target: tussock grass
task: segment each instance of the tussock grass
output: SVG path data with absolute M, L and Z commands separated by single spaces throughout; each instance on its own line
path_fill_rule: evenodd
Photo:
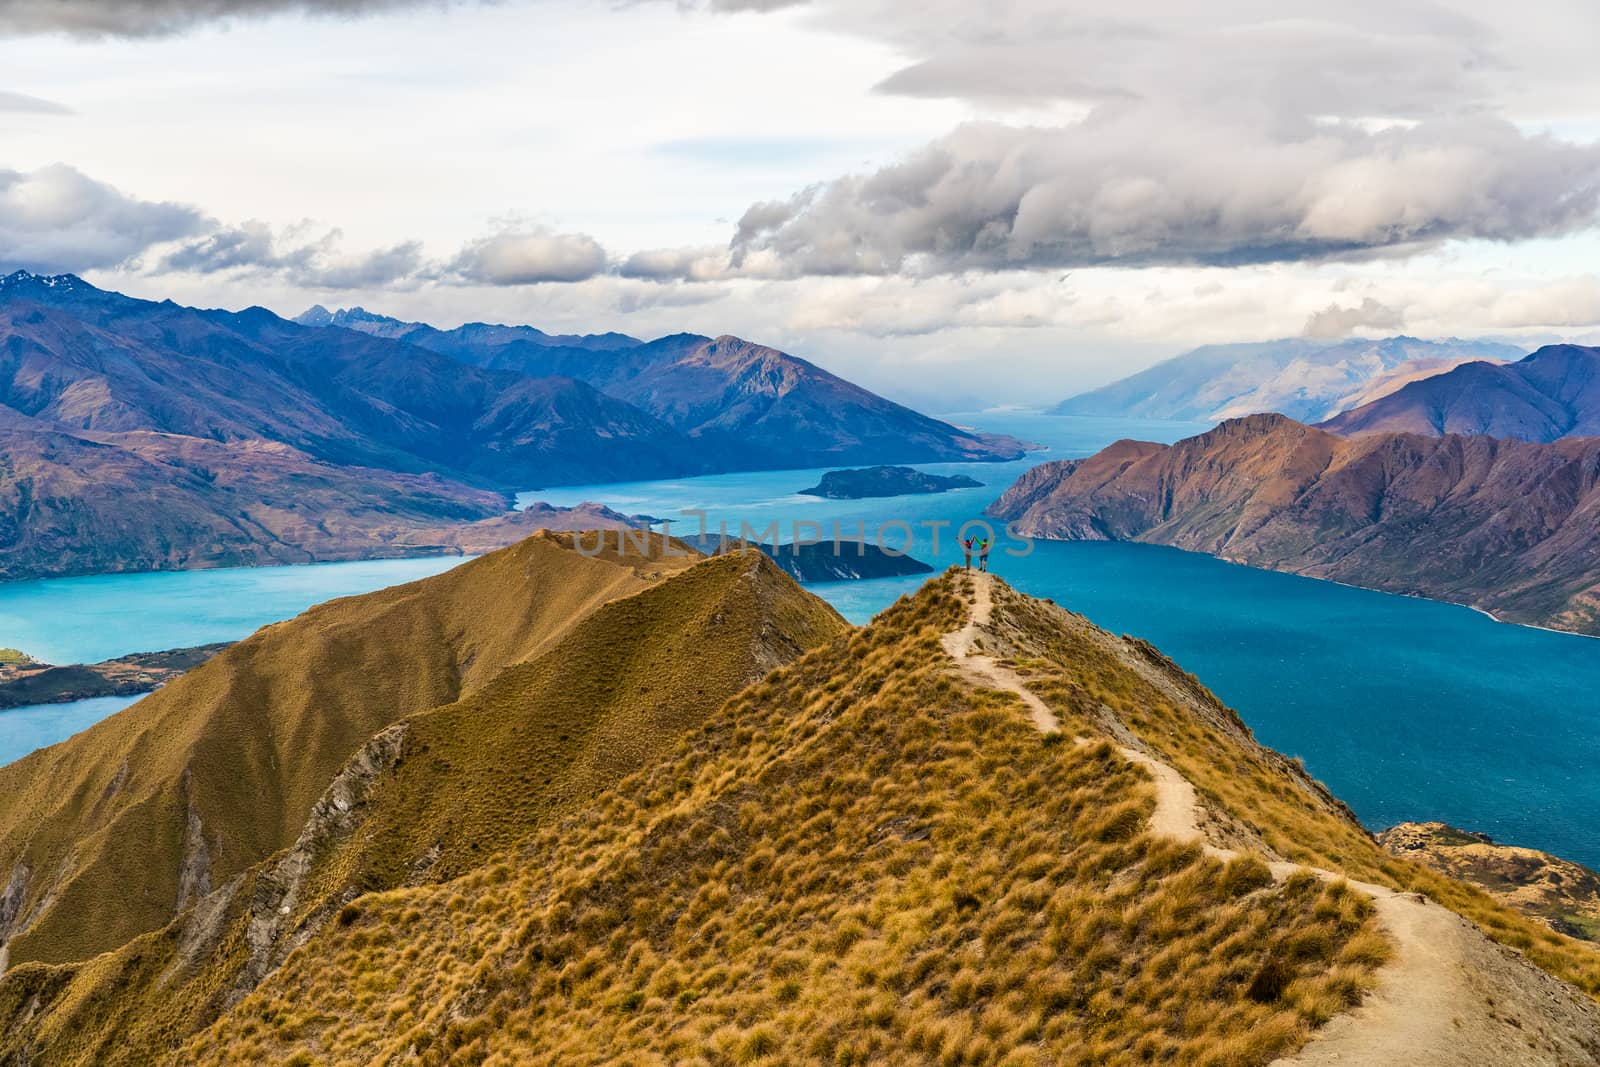
M 1422 894 L 1474 921 L 1492 939 L 1522 952 L 1539 967 L 1600 997 L 1600 953 L 1595 946 L 1555 933 L 1549 927 L 1499 903 L 1477 889 L 1384 851 L 1346 808 L 1304 773 L 1303 766 L 1255 743 L 1246 725 L 1195 678 L 1140 641 L 1117 640 L 1077 616 L 1004 590 L 995 609 L 1009 624 L 1043 645 L 1020 660 L 1031 686 L 1072 729 L 1099 730 L 1106 710 L 1193 784 L 1208 808 L 1233 816 L 1242 829 L 1288 860 L 1341 872 L 1355 879 Z
M 218 887 L 297 838 L 311 808 L 340 767 L 374 734 L 407 715 L 454 701 L 491 680 L 506 666 L 536 656 L 604 602 L 639 591 L 693 561 L 655 553 L 652 559 L 619 556 L 613 547 L 591 559 L 572 551 L 572 535 L 542 534 L 429 579 L 320 605 L 292 620 L 267 627 L 156 693 L 68 740 L 0 769 L 0 887 L 22 866 L 31 872 L 18 914 L 29 921 L 0 929 L 14 962 L 82 960 L 167 924 L 178 910 L 191 813 L 197 818 L 209 853 L 208 882 Z
M 774 673 L 727 704 L 667 756 L 484 867 L 449 884 L 366 895 L 353 922 L 330 924 L 260 988 L 182 1050 L 178 1062 L 279 1061 L 303 1052 L 320 1062 L 522 1063 L 530 1055 L 565 1063 L 1265 1063 L 1304 1040 L 1310 1029 L 1360 996 L 1385 950 L 1366 900 L 1346 888 L 1303 877 L 1275 887 L 1251 858 L 1226 865 L 1142 831 L 1154 798 L 1147 777 L 1107 744 L 1045 745 L 1011 699 L 971 689 L 955 678 L 937 637 L 960 623 L 964 610 L 947 576 L 859 630 Z
M 180 920 L 83 964 L 50 968 L 25 962 L 0 982 L 0 1063 L 27 1056 L 54 1064 L 108 1065 L 146 1062 L 213 1020 L 250 987 L 251 925 L 266 917 L 281 920 L 285 949 L 325 923 L 362 933 L 371 893 L 478 870 L 491 886 L 505 883 L 514 873 L 501 854 L 537 827 L 580 807 L 650 760 L 754 679 L 849 628 L 835 613 L 764 559 L 755 555 L 706 561 L 562 623 L 563 632 L 526 663 L 514 663 L 458 701 L 403 718 L 408 731 L 398 755 L 354 801 L 359 818 L 353 829 L 318 831 L 292 897 L 287 897 L 279 857 L 255 866 Z M 590 568 L 580 555 L 563 551 L 543 562 L 541 577 L 549 587 Z M 353 985 L 367 999 L 384 993 L 383 974 L 366 974 Z M 273 1022 L 273 1030 L 298 1034 L 307 1021 L 295 1012 Z M 495 618 L 504 607 L 490 602 L 469 605 Z M 520 600 L 523 591 L 512 585 L 496 595 Z M 457 893 L 452 906 L 464 909 L 471 900 Z M 405 913 L 400 931 L 421 914 Z M 279 917 L 280 899 L 291 911 Z

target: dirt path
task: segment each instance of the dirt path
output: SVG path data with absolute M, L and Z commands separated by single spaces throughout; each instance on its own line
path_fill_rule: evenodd
M 1042 734 L 1060 731 L 1059 719 L 1039 697 L 1026 688 L 1020 676 L 993 657 L 977 651 L 983 637 L 993 639 L 988 630 L 992 616 L 992 576 L 981 572 L 971 572 L 974 583 L 974 602 L 967 626 L 943 636 L 942 643 L 947 652 L 969 678 L 979 685 L 1008 692 L 1018 697 L 1028 709 L 1034 725 Z
M 1600 1067 L 1600 1007 L 1573 987 L 1532 966 L 1518 954 L 1494 943 L 1466 919 L 1418 895 L 1353 881 L 1349 884 L 1373 898 L 1381 924 L 1395 946 L 1396 958 L 1379 972 L 1379 987 L 1356 1010 L 1331 1020 L 1297 1056 L 1278 1060 L 1273 1067 L 1385 1067 L 1403 1064 L 1409 1067 Z M 943 647 L 973 684 L 1012 693 L 1022 701 L 1040 732 L 1059 731 L 1059 719 L 1016 673 L 979 649 L 999 647 L 992 625 L 994 577 L 973 572 L 974 594 L 968 624 L 942 638 Z M 1146 768 L 1154 781 L 1157 803 L 1149 824 L 1154 833 L 1179 840 L 1202 842 L 1208 854 L 1226 860 L 1237 853 L 1214 845 L 1205 836 L 1198 796 L 1191 783 L 1170 766 L 1143 751 L 1119 745 L 1123 757 Z M 1329 881 L 1342 876 L 1290 863 L 1274 863 L 1273 874 L 1280 881 L 1303 869 Z
M 1332 1019 L 1297 1055 L 1276 1061 L 1273 1067 L 1311 1067 L 1403 1064 L 1407 1067 L 1571 1067 L 1600 1064 L 1600 1007 L 1573 987 L 1532 966 L 1518 954 L 1491 941 L 1467 919 L 1416 894 L 1399 893 L 1386 887 L 1351 881 L 1352 886 L 1371 896 L 1397 956 L 1379 972 L 1379 988 L 1353 1011 Z M 1273 871 L 1281 876 L 1298 869 L 1292 864 L 1276 864 Z

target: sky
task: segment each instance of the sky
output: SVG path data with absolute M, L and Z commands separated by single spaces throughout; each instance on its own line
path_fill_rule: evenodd
M 553 332 L 732 333 L 791 351 L 892 396 L 938 410 L 1051 403 L 1201 344 L 1303 336 L 1500 336 L 1524 342 L 1600 338 L 1600 76 L 1588 53 L 1600 34 L 1600 7 L 1587 0 L 1340 0 L 1094 0 L 480 0 L 6 0 L 0 4 L 0 267 L 78 273 L 107 288 L 204 306 L 355 306 L 448 327 L 470 320 L 528 322 Z

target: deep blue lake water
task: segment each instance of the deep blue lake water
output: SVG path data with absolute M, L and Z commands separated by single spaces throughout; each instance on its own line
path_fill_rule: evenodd
M 1172 549 L 1144 545 L 1038 542 L 1026 558 L 994 554 L 990 566 L 1023 592 L 1053 599 L 1108 629 L 1149 639 L 1239 710 L 1264 743 L 1303 760 L 1374 829 L 1407 820 L 1437 819 L 1600 866 L 1600 640 L 1501 624 L 1470 609 L 1251 569 Z M 1124 435 L 1168 442 L 1206 427 L 1162 422 L 977 414 L 945 417 L 1049 444 L 1052 450 L 1013 464 L 920 464 L 931 473 L 968 473 L 986 486 L 944 494 L 861 501 L 826 501 L 799 495 L 822 471 L 759 473 L 542 491 L 534 496 L 560 505 L 595 499 L 624 511 L 674 519 L 682 509 L 702 509 L 737 535 L 741 521 L 760 531 L 777 519 L 788 541 L 796 521 L 818 522 L 830 537 L 836 520 L 847 537 L 864 521 L 871 537 L 884 521 L 902 520 L 916 529 L 915 556 L 940 567 L 960 561 L 950 530 L 974 518 L 1024 469 L 1044 459 L 1085 455 Z M 922 582 L 915 578 L 814 586 L 848 618 L 860 623 Z M 936 554 L 927 521 L 949 522 Z M 696 533 L 698 519 L 684 517 L 674 532 Z M 905 533 L 891 528 L 884 543 L 899 548 Z
M 1600 664 L 1600 641 L 1500 624 L 1467 609 L 1239 567 L 1205 557 L 1153 546 L 1039 542 L 1026 558 L 995 554 L 992 568 L 1023 591 L 1052 598 L 1110 630 L 1147 637 L 1237 708 L 1266 744 L 1300 757 L 1374 828 L 1409 819 L 1439 819 L 1600 867 Z M 415 579 L 461 562 L 447 559 L 103 577 L 0 584 L 0 642 L 56 662 L 92 661 L 122 654 L 240 637 L 325 599 Z M 970 474 L 986 485 L 953 493 L 863 501 L 825 501 L 800 495 L 823 471 L 770 472 L 568 488 L 527 495 L 561 505 L 594 499 L 623 511 L 680 519 L 673 532 L 694 534 L 699 522 L 678 512 L 700 508 L 737 535 L 742 520 L 759 532 L 776 520 L 786 541 L 799 521 L 851 535 L 864 523 L 870 537 L 887 521 L 913 527 L 913 554 L 940 567 L 959 560 L 953 536 L 1026 468 L 1045 459 L 1085 455 L 1122 436 L 1168 441 L 1205 429 L 1194 424 L 983 413 L 949 417 L 1045 443 L 1051 450 L 1009 464 L 933 464 L 922 470 Z M 0 764 L 70 735 L 127 702 L 117 700 L 0 712 Z M 863 623 L 921 578 L 813 586 L 851 620 Z M 929 522 L 947 522 L 934 553 Z M 905 531 L 891 528 L 887 543 L 901 545 Z

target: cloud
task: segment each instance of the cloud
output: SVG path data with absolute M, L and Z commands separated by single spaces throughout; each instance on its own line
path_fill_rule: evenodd
M 605 270 L 607 263 L 605 249 L 593 238 L 584 234 L 565 234 L 539 228 L 501 232 L 469 244 L 446 268 L 466 282 L 499 286 L 526 285 L 550 282 L 577 282 L 594 276 Z
M 0 91 L 0 113 L 28 114 L 68 115 L 74 113 L 68 108 L 55 102 L 16 92 Z
M 1305 337 L 1324 339 L 1340 339 L 1350 336 L 1356 329 L 1367 328 L 1390 331 L 1402 328 L 1405 318 L 1404 313 L 1368 296 L 1359 306 L 1345 307 L 1333 303 L 1309 316 L 1302 332 Z
M 154 246 L 198 234 L 208 226 L 206 218 L 194 208 L 177 203 L 142 201 L 59 163 L 29 172 L 0 169 L 0 261 L 6 266 L 49 272 L 110 268 L 123 265 Z
M 884 44 L 908 59 L 878 87 L 895 94 L 1023 104 L 1066 101 L 1090 104 L 1132 98 L 1165 107 L 1181 102 L 1239 113 L 1424 118 L 1463 113 L 1513 101 L 1547 107 L 1577 106 L 1574 94 L 1595 102 L 1598 90 L 1583 61 L 1600 32 L 1600 7 L 1571 0 L 1530 0 L 1514 6 L 1490 0 L 1295 0 L 1214 0 L 1199 11 L 1190 0 L 991 0 L 976 10 L 969 0 L 811 0 L 808 18 L 812 24 Z M 712 10 L 760 5 L 713 3 Z
M 1508 241 L 1568 234 L 1593 225 L 1600 206 L 1600 147 L 1524 134 L 1508 122 L 1487 118 L 1433 121 L 1374 130 L 1354 123 L 1304 123 L 1294 131 L 1177 118 L 1147 107 L 1106 108 L 1080 123 L 1058 127 L 1015 127 L 993 123 L 967 124 L 893 166 L 805 188 L 786 201 L 754 204 L 741 220 L 731 244 L 735 271 L 754 258 L 765 272 L 775 260 L 789 276 L 911 273 L 1102 266 L 1236 265 L 1409 254 L 1460 238 Z
M 293 285 L 318 289 L 376 289 L 413 280 L 424 266 L 419 242 L 404 242 L 391 247 L 357 255 L 348 255 L 341 251 L 342 233 L 333 229 L 312 240 L 297 239 L 304 226 L 281 236 L 264 223 L 252 221 L 236 227 L 221 227 L 176 249 L 161 260 L 161 270 L 168 272 L 274 274 Z
M 353 17 L 418 6 L 450 6 L 453 0 L 9 0 L 0 7 L 0 37 L 56 33 L 85 37 L 147 37 L 173 34 L 199 24 L 241 17 L 256 17 L 286 13 Z

